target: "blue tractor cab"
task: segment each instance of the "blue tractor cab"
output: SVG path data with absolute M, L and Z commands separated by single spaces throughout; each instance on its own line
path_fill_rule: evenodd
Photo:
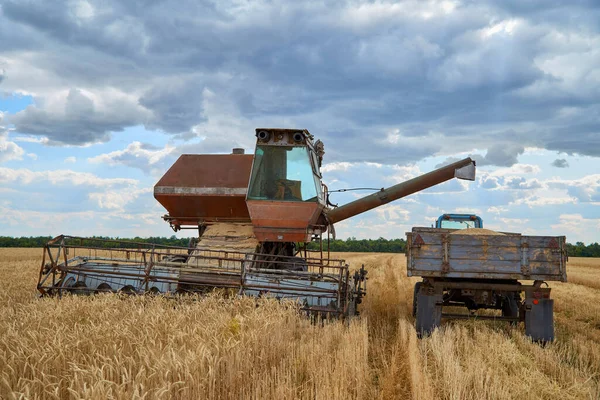
M 483 224 L 482 220 L 479 216 L 472 214 L 442 214 L 437 220 L 435 226 L 437 228 L 457 229 L 478 228 L 483 228 Z

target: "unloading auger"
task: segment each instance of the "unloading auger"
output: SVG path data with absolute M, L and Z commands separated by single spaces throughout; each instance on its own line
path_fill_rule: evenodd
M 183 293 L 202 293 L 219 288 L 250 296 L 267 296 L 298 301 L 306 312 L 332 317 L 357 315 L 357 306 L 366 292 L 366 271 L 363 267 L 351 273 L 345 261 L 331 258 L 328 249 L 323 246 L 323 235 L 331 232 L 335 223 L 454 178 L 475 180 L 475 162 L 467 158 L 339 207 L 332 207 L 327 200 L 327 187 L 323 184 L 320 170 L 325 146 L 305 129 L 256 129 L 256 149 L 254 155 L 246 155 L 241 148 L 228 155 L 182 155 L 154 187 L 154 196 L 169 213 L 162 217 L 176 231 L 183 229 L 197 229 L 198 239 L 190 241 L 188 248 L 59 235 L 45 246 L 38 287 L 42 295 L 60 295 L 64 293 L 88 294 L 97 292 L 154 293 L 170 294 Z M 308 244 L 314 240 L 320 244 L 318 251 L 309 251 Z

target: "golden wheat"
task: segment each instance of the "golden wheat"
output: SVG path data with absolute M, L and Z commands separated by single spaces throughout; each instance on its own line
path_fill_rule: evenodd
M 0 249 L 0 272 L 3 284 L 0 294 L 0 398 L 73 398 L 147 398 L 324 399 L 403 398 L 426 399 L 600 399 L 600 259 L 571 259 L 568 265 L 569 283 L 552 283 L 555 311 L 557 342 L 544 347 L 531 343 L 524 335 L 521 327 L 514 328 L 502 323 L 471 321 L 447 322 L 428 339 L 416 339 L 411 315 L 413 278 L 407 278 L 404 255 L 380 254 L 338 254 L 356 268 L 363 264 L 369 270 L 368 293 L 362 305 L 362 317 L 347 324 L 339 322 L 316 326 L 297 313 L 294 306 L 264 299 L 223 299 L 217 295 L 171 300 L 159 297 L 126 297 L 109 294 L 88 297 L 38 298 L 34 290 L 41 256 L 40 249 Z

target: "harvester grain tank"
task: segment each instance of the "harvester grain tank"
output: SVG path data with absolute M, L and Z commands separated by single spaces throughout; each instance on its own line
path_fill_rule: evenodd
M 364 268 L 350 275 L 349 266 L 342 260 L 330 259 L 327 249 L 323 249 L 323 235 L 330 233 L 335 223 L 453 178 L 475 180 L 475 163 L 468 158 L 367 196 L 338 208 L 327 205 L 327 187 L 322 183 L 320 170 L 325 147 L 306 130 L 261 128 L 256 130 L 256 147 L 254 155 L 246 155 L 239 151 L 226 155 L 182 155 L 154 187 L 154 197 L 169 211 L 163 218 L 174 230 L 193 229 L 198 231 L 197 241 L 186 248 L 136 244 L 99 242 L 90 239 L 61 236 L 50 242 L 46 248 L 38 288 L 42 294 L 59 294 L 66 292 L 126 291 L 133 293 L 158 292 L 202 292 L 216 288 L 231 289 L 240 294 L 295 299 L 309 312 L 338 316 L 353 315 L 365 292 L 366 274 Z M 320 251 L 311 252 L 306 245 L 312 241 L 320 242 Z

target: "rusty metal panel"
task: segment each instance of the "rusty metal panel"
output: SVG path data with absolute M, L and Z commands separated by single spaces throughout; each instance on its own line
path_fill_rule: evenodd
M 182 155 L 157 183 L 154 188 L 154 196 L 167 210 L 171 218 L 183 225 L 195 225 L 203 221 L 231 221 L 248 222 L 250 219 L 245 200 L 253 157 L 252 155 L 231 154 L 227 155 Z
M 412 232 L 407 234 L 407 268 L 409 276 L 457 278 L 533 279 L 566 281 L 566 249 L 564 236 L 526 236 L 517 234 L 497 235 L 452 235 L 448 229 L 414 228 Z
M 254 228 L 255 237 L 260 241 L 276 241 L 280 242 L 289 241 L 310 241 L 309 227 L 315 223 L 323 208 L 322 204 L 314 202 L 273 201 L 256 200 L 248 200 L 247 204 Z

